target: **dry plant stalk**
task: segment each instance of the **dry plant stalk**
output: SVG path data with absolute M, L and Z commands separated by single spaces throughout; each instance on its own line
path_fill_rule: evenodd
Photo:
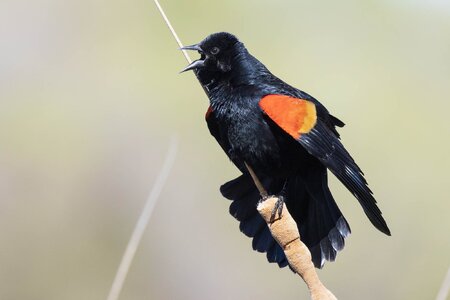
M 295 222 L 288 211 L 286 207 L 284 207 L 280 218 L 270 222 L 271 215 L 278 198 L 274 196 L 268 197 L 267 192 L 250 166 L 246 162 L 246 166 L 261 196 L 265 200 L 260 202 L 257 208 L 258 211 L 267 223 L 273 237 L 277 241 L 284 251 L 290 265 L 303 279 L 307 285 L 310 291 L 312 300 L 334 300 L 338 299 L 321 283 L 315 268 L 311 260 L 311 254 L 308 248 L 301 242 L 299 233 Z M 154 0 L 155 3 L 165 22 L 178 44 L 180 48 L 184 47 L 161 6 L 158 0 Z M 191 60 L 187 52 L 183 50 L 183 54 L 188 62 L 191 63 Z M 205 92 L 208 97 L 208 92 L 206 88 L 202 86 Z
M 448 299 L 448 297 L 450 289 L 450 266 L 443 281 L 437 296 L 436 299 L 437 300 L 444 300 Z
M 307 285 L 311 294 L 311 298 L 314 300 L 335 300 L 337 299 L 322 283 L 319 278 L 315 268 L 311 260 L 311 253 L 305 244 L 301 242 L 299 232 L 296 223 L 285 206 L 283 208 L 282 214 L 272 222 L 270 222 L 271 216 L 278 198 L 274 196 L 271 196 L 258 204 L 257 209 L 266 222 L 274 238 L 282 248 L 290 265 L 295 272 L 301 276 Z
M 178 146 L 177 138 L 174 135 L 171 139 L 168 151 L 161 170 L 158 175 L 153 187 L 142 210 L 131 236 L 121 260 L 117 271 L 110 290 L 107 297 L 107 300 L 116 300 L 118 299 L 129 270 L 139 245 L 152 214 L 155 205 L 169 175 L 175 160 Z
M 308 248 L 301 240 L 297 225 L 284 204 L 284 206 L 280 216 L 272 221 L 272 214 L 276 207 L 278 197 L 274 196 L 269 197 L 267 192 L 251 167 L 246 162 L 245 164 L 263 200 L 258 204 L 257 209 L 260 214 L 266 222 L 273 237 L 282 248 L 291 267 L 297 274 L 299 274 L 307 285 L 311 295 L 312 300 L 338 300 L 323 284 L 319 278 L 314 265 L 311 260 L 312 256 Z

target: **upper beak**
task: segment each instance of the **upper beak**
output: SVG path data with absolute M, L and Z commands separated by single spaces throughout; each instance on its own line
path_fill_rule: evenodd
M 194 61 L 181 71 L 180 73 L 191 70 L 203 67 L 204 65 L 204 60 L 199 60 L 201 59 Z M 202 48 L 198 45 L 200 44 L 196 44 L 194 45 L 181 47 L 180 50 L 192 50 L 196 51 L 203 52 Z
M 180 48 L 180 50 L 190 50 L 203 51 L 199 45 L 200 44 L 193 44 L 195 45 L 185 46 Z

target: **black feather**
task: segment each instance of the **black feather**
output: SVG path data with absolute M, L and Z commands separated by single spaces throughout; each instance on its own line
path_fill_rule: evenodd
M 374 198 L 360 169 L 350 155 L 345 149 L 339 140 L 322 122 L 318 121 L 314 128 L 308 133 L 302 135 L 299 139 L 300 144 L 312 155 L 315 157 L 335 175 L 359 201 L 364 211 L 369 219 L 375 227 L 385 234 L 390 235 L 390 231 L 378 207 Z

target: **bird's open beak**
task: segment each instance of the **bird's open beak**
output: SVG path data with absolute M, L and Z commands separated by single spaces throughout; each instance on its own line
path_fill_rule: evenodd
M 182 73 L 191 70 L 200 68 L 204 67 L 204 60 L 199 59 L 194 61 L 185 68 L 179 73 Z M 181 47 L 180 50 L 191 50 L 198 51 L 201 53 L 203 52 L 202 48 L 198 45 L 200 44 L 196 44 L 194 45 Z

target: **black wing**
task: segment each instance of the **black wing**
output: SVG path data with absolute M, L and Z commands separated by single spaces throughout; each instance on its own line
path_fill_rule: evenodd
M 260 102 L 260 106 L 270 119 L 295 139 L 306 149 L 308 153 L 315 157 L 335 175 L 357 199 L 360 203 L 369 219 L 375 227 L 385 234 L 390 235 L 390 231 L 383 217 L 369 188 L 361 170 L 339 140 L 339 136 L 333 126 L 343 126 L 344 124 L 335 117 L 331 117 L 321 104 L 315 101 L 294 98 L 282 95 L 273 95 L 263 98 Z
M 390 231 L 386 223 L 378 206 L 372 192 L 368 186 L 361 170 L 339 140 L 325 124 L 319 118 L 317 123 L 308 133 L 301 135 L 298 141 L 310 154 L 314 156 L 332 172 L 358 200 L 367 216 L 375 227 L 385 234 L 390 235 Z

